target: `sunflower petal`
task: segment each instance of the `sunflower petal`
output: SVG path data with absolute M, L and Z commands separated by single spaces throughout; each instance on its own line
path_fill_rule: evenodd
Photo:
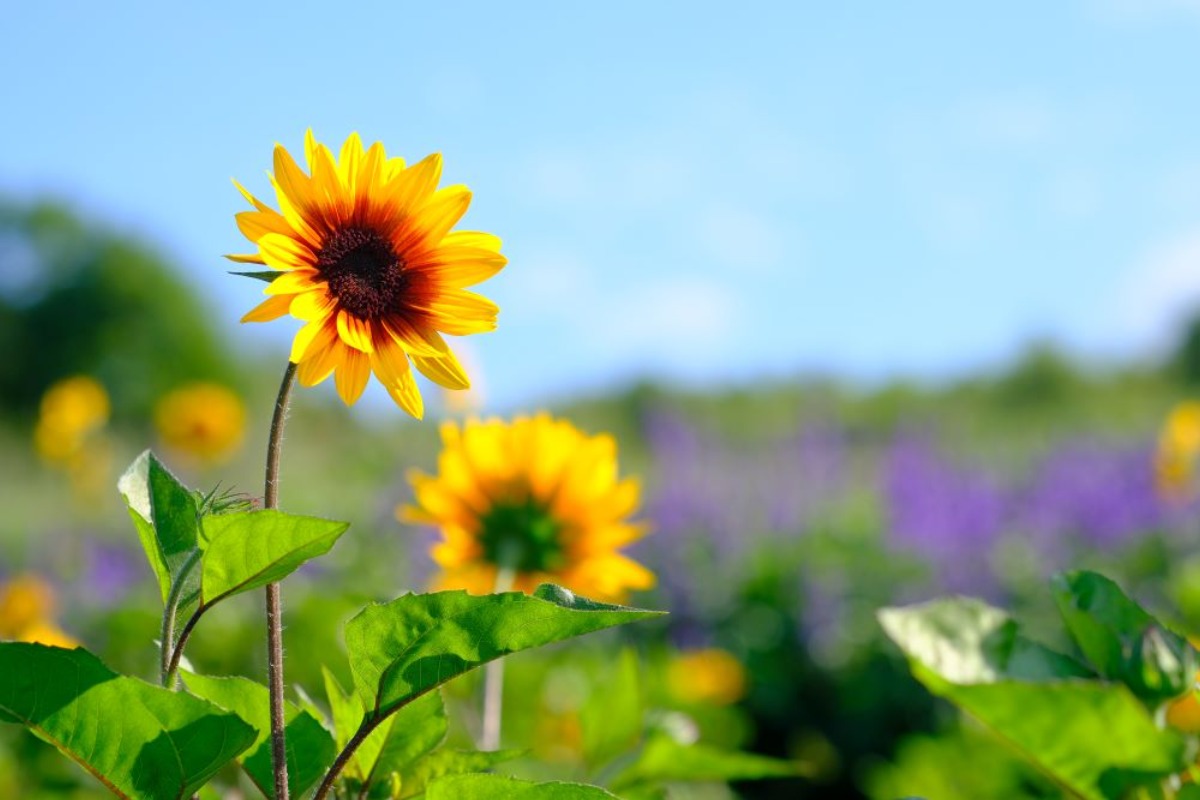
M 292 295 L 313 290 L 320 286 L 317 271 L 310 269 L 298 269 L 281 273 L 265 288 L 264 293 L 271 295 Z
M 316 257 L 312 250 L 305 244 L 290 236 L 277 233 L 269 233 L 264 235 L 258 240 L 259 252 L 266 264 L 280 270 L 290 270 L 311 268 L 316 262 Z
M 412 223 L 412 236 L 425 247 L 433 247 L 439 244 L 454 225 L 458 223 L 469 207 L 472 197 L 470 190 L 460 184 L 438 190 L 418 212 Z
M 414 355 L 418 354 L 430 357 L 440 357 L 449 351 L 448 346 L 438 333 L 422 325 L 416 325 L 401 317 L 396 316 L 384 320 L 383 325 L 387 333 L 408 352 Z
M 416 269 L 420 269 L 428 273 L 444 285 L 453 288 L 463 288 L 483 282 L 498 273 L 507 263 L 507 258 L 499 253 L 475 247 L 439 247 L 432 251 L 424 259 L 414 262 L 411 266 Z
M 317 338 L 306 352 L 304 360 L 299 363 L 297 378 L 304 386 L 313 386 L 325 380 L 341 362 L 348 349 L 338 340 L 335 328 L 331 325 L 327 324 L 320 329 Z
M 312 321 L 330 316 L 336 305 L 336 299 L 327 291 L 313 290 L 296 295 L 291 304 L 290 311 L 293 317 L 306 321 Z
M 443 238 L 442 245 L 446 247 L 476 247 L 496 252 L 500 251 L 502 243 L 500 238 L 488 233 L 476 231 L 452 231 Z
M 370 323 L 352 314 L 343 308 L 337 312 L 336 323 L 340 338 L 353 348 L 363 353 L 371 353 L 374 349 Z
M 227 254 L 223 257 L 236 263 L 247 263 L 265 265 L 264 259 L 258 254 Z
M 249 322 L 265 322 L 274 320 L 287 314 L 293 298 L 285 295 L 278 295 L 269 297 L 243 316 L 240 321 L 244 323 Z
M 338 164 L 339 172 L 343 185 L 351 196 L 355 195 L 359 168 L 359 163 L 363 156 L 363 147 L 358 132 L 353 132 L 347 138 L 341 149 Z
M 338 393 L 347 405 L 353 405 L 363 393 L 371 373 L 369 358 L 367 354 L 352 348 L 347 348 L 344 357 L 338 365 L 335 374 L 335 383 Z
M 310 322 L 299 329 L 294 337 L 290 357 L 292 363 L 300 364 L 317 348 L 327 346 L 331 327 L 326 319 L 318 319 Z M 332 328 L 334 336 L 337 331 Z
M 234 178 L 233 183 L 244 198 L 260 212 L 269 212 L 276 213 L 268 205 L 259 200 L 247 190 Z
M 470 388 L 470 380 L 461 364 L 453 354 L 448 351 L 445 356 L 433 358 L 416 355 L 412 355 L 413 362 L 419 371 L 428 379 L 448 389 L 457 390 L 464 390 Z
M 423 419 L 424 409 L 423 400 L 418 387 L 410 371 L 399 382 L 396 386 L 387 388 L 389 396 L 403 409 L 417 420 Z

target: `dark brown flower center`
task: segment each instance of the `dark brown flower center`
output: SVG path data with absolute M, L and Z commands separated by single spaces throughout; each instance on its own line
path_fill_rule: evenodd
M 405 270 L 405 264 L 388 240 L 370 229 L 353 227 L 336 231 L 328 238 L 318 254 L 316 265 L 322 279 L 327 281 L 329 289 L 342 307 L 355 316 L 364 319 L 377 319 L 397 310 L 410 286 L 410 279 Z

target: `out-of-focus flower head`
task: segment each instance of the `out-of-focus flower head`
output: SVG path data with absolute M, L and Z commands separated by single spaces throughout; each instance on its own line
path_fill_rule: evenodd
M 204 462 L 221 462 L 237 451 L 243 439 L 245 424 L 245 410 L 241 399 L 228 388 L 214 383 L 198 382 L 179 387 L 161 398 L 156 406 L 154 417 L 159 436 L 167 447 Z
M 1167 416 L 1160 434 L 1155 459 L 1156 482 L 1160 493 L 1166 500 L 1179 501 L 1188 499 L 1194 494 L 1197 458 L 1200 454 L 1200 401 L 1184 401 L 1175 406 Z
M 680 700 L 689 703 L 698 703 L 721 706 L 733 704 L 744 697 L 747 689 L 747 677 L 744 667 L 738 659 L 727 651 L 715 647 L 678 653 L 671 660 L 668 666 L 668 679 L 671 692 Z
M 34 437 L 37 452 L 46 461 L 57 466 L 70 467 L 78 461 L 89 437 L 104 427 L 110 415 L 110 405 L 108 395 L 101 384 L 88 376 L 74 376 L 56 382 L 44 393 Z
M 48 583 L 33 574 L 25 574 L 14 578 L 0 587 L 0 640 L 11 640 L 33 642 L 72 648 L 77 643 L 59 628 L 53 620 L 56 604 L 54 591 Z
M 568 422 L 543 414 L 505 422 L 497 419 L 442 425 L 443 448 L 437 477 L 415 472 L 409 476 L 414 488 L 416 505 L 398 509 L 401 520 L 439 526 L 443 539 L 432 548 L 432 559 L 443 569 L 438 588 L 461 588 L 481 595 L 507 586 L 501 576 L 508 574 L 512 588 L 531 593 L 539 583 L 554 582 L 593 599 L 622 601 L 629 591 L 650 588 L 656 580 L 654 574 L 619 551 L 646 534 L 645 526 L 627 521 L 638 505 L 641 485 L 634 478 L 618 479 L 616 441 L 609 435 L 588 436 Z

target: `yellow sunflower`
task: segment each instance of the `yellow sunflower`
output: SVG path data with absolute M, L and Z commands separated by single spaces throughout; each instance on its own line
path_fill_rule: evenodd
M 275 147 L 273 180 L 279 213 L 235 183 L 255 210 L 237 214 L 238 229 L 259 248 L 255 254 L 228 256 L 236 262 L 263 264 L 281 273 L 264 290 L 269 297 L 242 319 L 248 322 L 270 321 L 288 314 L 306 323 L 296 334 L 290 356 L 302 384 L 312 386 L 334 374 L 338 393 L 348 405 L 358 400 L 372 371 L 399 406 L 420 419 L 424 406 L 409 361 L 430 380 L 448 389 L 468 389 L 469 378 L 441 335 L 469 335 L 495 329 L 498 310 L 493 302 L 465 288 L 488 279 L 506 265 L 498 237 L 475 231 L 451 231 L 466 211 L 472 194 L 461 184 L 438 189 L 443 161 L 436 153 L 408 167 L 402 158 L 388 158 L 380 142 L 365 150 L 357 133 L 348 137 L 337 158 L 308 131 L 305 150 L 310 173 L 303 172 L 283 146 Z
M 401 520 L 437 525 L 443 538 L 430 553 L 442 570 L 435 588 L 462 588 L 477 594 L 493 592 L 499 582 L 528 593 L 542 582 L 554 582 L 593 599 L 622 601 L 629 591 L 653 587 L 654 573 L 618 551 L 646 534 L 646 526 L 627 521 L 639 504 L 640 486 L 635 478 L 618 479 L 616 443 L 610 435 L 587 436 L 568 422 L 543 414 L 507 422 L 493 420 L 443 424 L 438 476 L 410 473 L 416 504 L 399 509 Z
M 241 445 L 245 424 L 245 410 L 241 399 L 229 389 L 218 384 L 199 382 L 180 387 L 170 392 L 158 401 L 155 408 L 155 423 L 162 441 L 169 447 L 205 462 L 219 462 L 229 457 Z

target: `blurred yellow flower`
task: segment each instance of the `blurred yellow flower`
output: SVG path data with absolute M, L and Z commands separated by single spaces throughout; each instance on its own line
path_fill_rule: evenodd
M 506 263 L 497 237 L 485 233 L 451 230 L 467 210 L 472 194 L 461 184 L 438 189 L 442 167 L 441 156 L 436 153 L 408 167 L 402 158 L 388 158 L 380 142 L 365 150 L 357 133 L 348 137 L 337 158 L 308 131 L 305 146 L 310 175 L 303 172 L 283 146 L 275 147 L 273 183 L 281 214 L 238 187 L 255 209 L 237 214 L 238 229 L 259 248 L 255 254 L 229 256 L 238 262 L 263 264 L 281 273 L 264 289 L 269 298 L 242 318 L 244 322 L 270 321 L 288 314 L 306 323 L 295 336 L 291 356 L 302 385 L 316 385 L 333 373 L 337 390 L 347 405 L 357 401 L 373 371 L 397 404 L 416 418 L 423 416 L 423 404 L 409 361 L 430 380 L 451 390 L 468 388 L 468 376 L 442 337 L 493 331 L 499 309 L 491 301 L 466 289 L 495 275 Z
M 35 446 L 40 456 L 50 463 L 67 467 L 77 459 L 89 436 L 103 427 L 109 418 L 110 406 L 108 395 L 98 382 L 88 376 L 75 376 L 58 381 L 47 390 L 41 400 L 39 417 L 34 434 Z
M 156 405 L 154 419 L 160 437 L 167 446 L 198 459 L 212 462 L 221 461 L 235 452 L 242 442 L 245 424 L 245 408 L 239 397 L 229 389 L 214 383 L 194 383 L 176 389 L 164 396 Z
M 19 576 L 0 586 L 0 640 L 10 640 L 34 642 L 71 648 L 78 643 L 58 628 L 52 620 L 56 604 L 54 592 L 50 585 L 35 575 L 28 574 Z
M 438 476 L 410 473 L 416 504 L 398 509 L 401 520 L 438 525 L 443 539 L 432 548 L 431 556 L 442 569 L 436 588 L 462 588 L 482 595 L 507 586 L 530 593 L 541 582 L 556 582 L 582 595 L 601 600 L 622 601 L 629 591 L 652 587 L 654 574 L 618 551 L 645 535 L 646 526 L 626 521 L 639 504 L 640 487 L 636 479 L 618 479 L 616 443 L 610 435 L 587 436 L 568 422 L 543 414 L 507 422 L 493 420 L 443 424 Z
M 683 702 L 717 705 L 731 705 L 744 697 L 747 689 L 747 679 L 744 667 L 732 654 L 722 649 L 709 648 L 680 653 L 671 658 L 668 668 L 668 679 L 671 692 Z
M 1200 401 L 1185 401 L 1180 403 L 1169 413 L 1159 437 L 1155 461 L 1156 480 L 1160 493 L 1169 500 L 1187 499 L 1193 492 L 1197 458 L 1200 457 Z

